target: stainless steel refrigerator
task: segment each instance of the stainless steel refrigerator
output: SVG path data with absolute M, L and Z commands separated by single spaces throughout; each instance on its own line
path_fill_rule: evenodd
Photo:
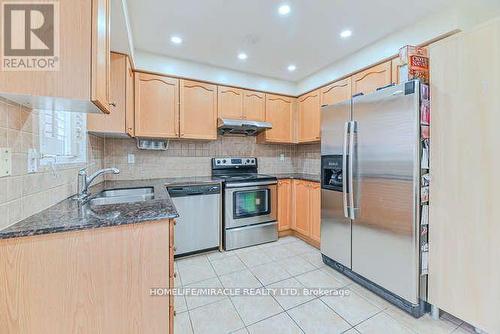
M 426 296 L 427 277 L 421 270 L 420 190 L 422 146 L 420 128 L 420 83 L 415 80 L 406 83 L 386 88 L 370 94 L 356 97 L 338 104 L 322 107 L 321 136 L 321 250 L 324 262 L 417 317 L 423 314 Z

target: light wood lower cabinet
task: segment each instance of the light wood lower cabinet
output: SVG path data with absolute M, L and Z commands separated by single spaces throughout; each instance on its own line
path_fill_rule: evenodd
M 130 86 L 133 86 L 133 74 L 130 68 L 130 61 L 126 55 L 115 53 L 111 53 L 111 74 L 110 97 L 111 105 L 109 114 L 87 114 L 87 130 L 93 133 L 104 134 L 108 136 L 123 136 L 127 134 L 133 137 L 133 112 L 133 91 Z
M 140 72 L 135 72 L 135 136 L 143 138 L 179 138 L 179 80 L 164 76 Z
M 215 85 L 188 80 L 180 80 L 180 108 L 179 112 L 180 126 L 180 138 L 185 139 L 194 139 L 217 140 L 217 86 Z
M 355 74 L 351 78 L 352 94 L 355 95 L 360 93 L 367 94 L 376 91 L 377 88 L 380 88 L 391 84 L 391 76 L 392 72 L 391 61 L 387 61 Z
M 292 211 L 292 183 L 290 179 L 285 179 L 283 180 L 278 180 L 278 231 L 283 231 L 291 229 Z
M 321 111 L 320 106 L 320 91 L 319 89 L 299 97 L 297 100 L 298 116 L 297 121 L 298 119 L 298 143 L 312 142 L 316 142 L 320 140 L 320 115 Z
M 291 230 L 297 233 L 298 236 L 303 238 L 318 248 L 320 241 L 321 203 L 320 197 L 321 193 L 319 182 L 314 182 L 302 180 L 296 180 L 284 179 L 278 181 L 278 224 L 280 232 Z
M 173 258 L 169 253 L 171 220 L 128 225 L 0 240 L 0 333 L 47 333 L 56 334 L 81 333 L 116 333 L 133 334 L 137 333 L 166 334 L 172 326 L 170 310 L 170 298 L 166 296 L 150 296 L 150 288 L 169 288 L 169 272 L 173 265 Z
M 31 108 L 49 110 L 109 113 L 110 39 L 110 0 L 57 1 L 58 9 L 58 33 L 54 40 L 59 41 L 59 53 L 49 59 L 53 60 L 57 56 L 58 69 L 24 70 L 1 71 L 0 80 L 0 95 Z M 42 18 L 44 25 L 40 29 L 47 28 L 51 23 L 49 18 Z M 2 62 L 8 61 L 4 56 Z M 49 42 L 41 41 L 42 45 Z M 48 51 L 51 54 L 50 47 Z

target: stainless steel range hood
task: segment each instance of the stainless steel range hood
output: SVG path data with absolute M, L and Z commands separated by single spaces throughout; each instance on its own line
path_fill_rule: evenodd
M 230 119 L 224 118 L 218 118 L 218 130 L 219 134 L 224 135 L 236 135 L 253 136 L 265 130 L 272 128 L 272 124 L 268 122 L 255 121 L 249 120 Z

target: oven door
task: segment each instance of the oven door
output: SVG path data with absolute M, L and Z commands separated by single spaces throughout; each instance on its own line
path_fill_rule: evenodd
M 276 184 L 269 185 L 247 186 L 243 187 L 225 188 L 225 228 L 229 228 L 240 227 L 254 224 L 270 222 L 276 220 L 277 202 L 277 191 Z

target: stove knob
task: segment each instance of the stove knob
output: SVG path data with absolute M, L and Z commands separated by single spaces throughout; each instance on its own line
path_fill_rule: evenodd
M 218 159 L 216 163 L 219 164 L 222 162 L 219 160 Z
M 250 163 L 250 159 L 247 159 L 246 162 L 249 163 Z
M 226 162 L 225 158 L 223 161 L 222 159 L 222 163 L 225 164 Z

